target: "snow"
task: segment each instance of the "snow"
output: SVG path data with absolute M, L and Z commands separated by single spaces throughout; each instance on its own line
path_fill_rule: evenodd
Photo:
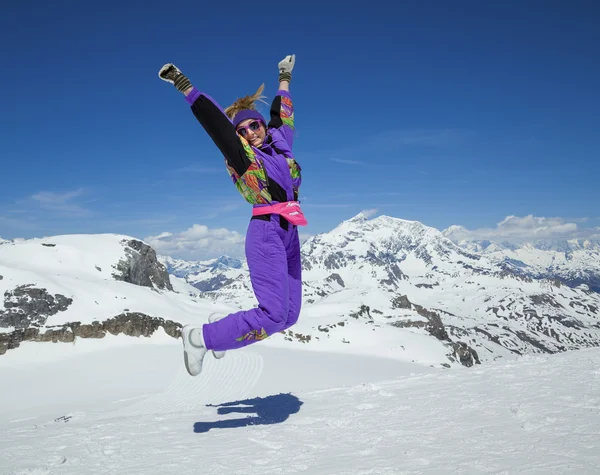
M 228 353 L 221 361 L 207 357 L 204 374 L 193 379 L 183 369 L 180 342 L 156 333 L 152 338 L 108 341 L 79 340 L 76 344 L 25 344 L 0 358 L 0 380 L 11 388 L 0 393 L 0 474 L 84 475 L 106 473 L 159 475 L 188 473 L 233 474 L 412 474 L 595 474 L 600 463 L 597 445 L 600 435 L 600 349 L 596 348 L 551 355 L 531 356 L 470 368 L 439 369 L 372 356 L 312 352 L 270 347 L 261 343 Z
M 77 338 L 73 343 L 25 342 L 0 357 L 0 475 L 164 474 L 354 474 L 595 474 L 600 463 L 597 442 L 600 438 L 600 348 L 535 355 L 514 332 L 528 330 L 526 318 L 532 307 L 541 313 L 529 335 L 552 344 L 551 329 L 567 348 L 594 344 L 598 328 L 599 293 L 497 275 L 497 267 L 487 256 L 470 256 L 437 231 L 415 222 L 385 217 L 369 220 L 364 214 L 343 223 L 333 232 L 310 239 L 303 248 L 312 267 L 305 272 L 305 301 L 299 323 L 286 332 L 214 360 L 209 353 L 202 376 L 191 378 L 183 367 L 180 343 L 161 328 L 147 339 L 108 334 L 102 339 Z M 228 259 L 189 263 L 166 260 L 179 274 L 170 276 L 173 292 L 115 280 L 112 274 L 130 237 L 109 234 L 61 236 L 6 242 L 0 246 L 0 293 L 31 283 L 74 300 L 67 309 L 49 317 L 45 326 L 106 320 L 128 310 L 183 323 L 205 323 L 212 312 L 229 312 L 255 305 L 244 262 L 230 269 Z M 399 295 L 438 313 L 454 339 L 476 347 L 483 364 L 467 368 L 447 357 L 453 348 L 416 325 L 399 328 L 396 324 L 428 322 L 413 308 L 398 308 L 393 302 Z M 224 276 L 233 281 L 215 292 L 202 293 L 190 284 Z M 472 330 L 477 327 L 491 333 L 502 346 Z M 548 298 L 550 303 L 533 303 L 533 296 Z M 402 275 L 389 277 L 396 264 Z M 477 272 L 458 261 L 490 272 Z M 559 318 L 582 328 L 559 324 Z

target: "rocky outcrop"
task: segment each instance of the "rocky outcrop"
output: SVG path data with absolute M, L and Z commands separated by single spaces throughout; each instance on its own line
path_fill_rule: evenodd
M 373 321 L 373 317 L 370 314 L 370 307 L 367 305 L 362 304 L 357 312 L 350 312 L 349 315 L 351 317 L 357 319 L 361 317 L 364 317 L 370 321 Z
M 453 350 L 452 357 L 459 361 L 463 366 L 470 367 L 476 364 L 481 364 L 477 352 L 472 348 L 463 342 L 459 341 L 460 342 L 453 342 L 452 345 Z
M 395 297 L 391 299 L 392 308 L 409 309 L 413 308 L 411 303 L 406 295 L 400 295 Z
M 428 332 L 439 340 L 451 340 L 446 330 L 439 314 L 435 312 L 430 311 L 419 305 L 413 304 L 418 314 L 424 317 L 428 320 L 428 324 L 425 327 Z
M 173 289 L 166 266 L 161 263 L 157 260 L 156 252 L 148 245 L 138 240 L 124 241 L 125 247 L 126 258 L 121 260 L 114 268 L 117 270 L 113 274 L 113 278 L 137 285 L 160 289 L 173 290 Z
M 53 327 L 43 328 L 31 327 L 23 329 L 17 329 L 8 333 L 0 333 L 0 355 L 5 354 L 8 350 L 16 348 L 24 341 L 47 342 L 73 342 L 78 338 L 93 338 L 97 339 L 104 338 L 107 333 L 114 335 L 122 334 L 134 337 L 149 337 L 161 327 L 170 337 L 179 338 L 180 334 L 181 324 L 172 321 L 150 316 L 137 312 L 126 312 L 101 322 L 95 321 L 89 324 L 82 324 L 78 322 L 73 322 Z
M 401 327 L 413 327 L 422 328 L 437 339 L 450 345 L 452 351 L 447 357 L 452 361 L 458 361 L 465 366 L 470 367 L 476 364 L 481 364 L 480 360 L 476 351 L 468 345 L 462 341 L 453 341 L 445 327 L 439 313 L 427 309 L 420 305 L 412 303 L 406 295 L 399 295 L 392 299 L 392 308 L 411 309 L 415 310 L 418 314 L 426 319 L 426 321 L 418 321 L 402 320 L 390 323 L 392 326 Z
M 61 311 L 65 311 L 73 301 L 72 299 L 60 294 L 50 295 L 46 289 L 42 288 L 37 288 L 29 284 L 19 286 L 11 291 L 6 291 L 4 295 L 4 310 L 0 310 L 0 327 L 11 327 L 22 330 L 27 328 L 31 325 L 39 326 L 43 326 L 49 317 Z
M 392 308 L 409 309 L 415 310 L 418 314 L 427 319 L 427 322 L 422 322 L 422 326 L 433 336 L 440 340 L 445 340 L 449 341 L 450 339 L 439 314 L 429 310 L 420 305 L 411 302 L 406 295 L 398 295 L 391 300 Z M 402 325 L 395 324 L 395 326 L 400 326 Z
M 328 276 L 324 281 L 328 283 L 335 282 L 340 286 L 345 288 L 345 284 L 343 280 L 340 275 L 336 273 L 332 273 L 332 274 Z

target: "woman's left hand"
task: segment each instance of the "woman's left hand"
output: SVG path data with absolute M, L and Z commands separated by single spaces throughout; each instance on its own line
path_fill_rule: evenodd
M 278 65 L 279 71 L 279 81 L 291 81 L 291 73 L 294 67 L 295 63 L 295 54 L 286 56 L 283 60 L 281 60 Z

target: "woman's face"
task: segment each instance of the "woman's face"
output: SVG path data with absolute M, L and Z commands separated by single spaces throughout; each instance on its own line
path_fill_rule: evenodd
M 266 130 L 262 121 L 255 119 L 247 119 L 238 124 L 236 131 L 249 142 L 253 146 L 258 147 L 262 145 L 265 139 L 266 135 Z

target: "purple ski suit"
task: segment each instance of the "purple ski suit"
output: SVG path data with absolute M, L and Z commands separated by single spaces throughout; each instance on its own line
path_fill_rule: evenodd
M 252 217 L 249 223 L 246 236 L 245 251 L 252 287 L 258 302 L 258 307 L 233 313 L 217 321 L 203 326 L 204 341 L 209 350 L 223 351 L 243 347 L 289 328 L 297 321 L 301 310 L 302 292 L 301 261 L 298 228 L 276 213 Z M 265 142 L 259 149 L 252 146 L 236 132 L 235 126 L 215 100 L 194 88 L 186 98 L 195 116 L 224 156 L 226 168 L 239 192 L 255 207 L 290 201 L 297 201 L 301 178 L 300 167 L 292 156 L 292 149 L 294 129 L 294 111 L 289 91 L 279 90 L 272 103 Z

